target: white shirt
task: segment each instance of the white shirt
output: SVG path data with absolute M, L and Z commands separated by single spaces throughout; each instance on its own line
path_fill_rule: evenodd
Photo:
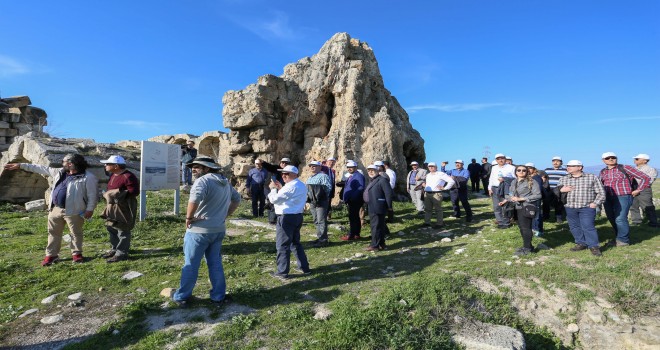
M 507 177 L 511 178 L 515 178 L 515 166 L 508 164 L 506 164 L 502 166 L 497 165 L 493 165 L 489 179 L 488 189 L 492 191 L 492 187 L 497 187 L 500 183 L 499 177 L 505 178 Z
M 432 172 L 427 173 L 425 182 L 426 182 L 424 190 L 427 192 L 435 192 L 443 190 L 447 190 L 451 188 L 455 183 L 454 179 L 450 176 L 440 171 Z M 441 187 L 441 181 L 447 182 L 444 188 Z
M 385 171 L 389 177 L 389 180 L 391 188 L 393 189 L 395 188 L 396 180 L 396 173 L 391 169 L 389 168 L 385 170 Z
M 268 194 L 268 199 L 274 206 L 275 212 L 277 215 L 288 214 L 296 214 L 303 213 L 307 197 L 307 189 L 304 183 L 297 178 L 285 184 L 280 190 L 274 189 Z

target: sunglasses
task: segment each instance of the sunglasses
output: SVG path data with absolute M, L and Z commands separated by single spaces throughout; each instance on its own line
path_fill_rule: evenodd
M 609 157 L 603 158 L 604 160 L 608 160 L 617 159 L 617 157 L 613 157 L 611 156 Z
M 516 172 L 527 172 L 527 169 L 517 169 Z

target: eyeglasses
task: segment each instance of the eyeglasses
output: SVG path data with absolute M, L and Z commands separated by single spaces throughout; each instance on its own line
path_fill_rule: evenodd
M 610 156 L 610 157 L 603 158 L 604 160 L 608 160 L 617 159 L 617 157 Z
M 196 166 L 192 166 L 192 169 L 201 169 L 202 167 L 203 166 L 194 165 Z
M 527 169 L 517 169 L 516 172 L 527 172 Z

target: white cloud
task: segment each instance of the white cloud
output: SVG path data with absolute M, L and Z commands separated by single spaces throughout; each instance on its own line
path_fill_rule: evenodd
M 234 17 L 229 19 L 238 25 L 248 30 L 266 41 L 273 40 L 281 40 L 288 41 L 296 39 L 300 34 L 295 31 L 289 22 L 289 16 L 285 13 L 281 11 L 272 11 L 270 16 L 266 18 L 250 19 Z
M 0 54 L 0 77 L 5 77 L 15 75 L 26 74 L 30 72 L 30 70 L 27 66 L 15 59 L 9 56 Z
M 648 120 L 660 120 L 660 116 L 650 116 L 642 117 L 644 116 L 641 116 L 637 117 L 626 117 L 608 118 L 596 120 L 588 122 L 585 123 L 588 124 L 597 124 L 616 123 L 629 121 Z
M 410 113 L 412 113 L 424 110 L 432 110 L 442 112 L 458 112 L 475 111 L 479 111 L 487 109 L 500 108 L 508 107 L 509 110 L 512 106 L 508 104 L 502 103 L 469 103 L 467 104 L 431 104 L 410 106 L 404 109 Z
M 140 120 L 126 120 L 124 121 L 120 121 L 116 122 L 116 124 L 128 126 L 138 128 L 144 129 L 155 128 L 159 128 L 167 126 L 169 126 L 169 124 L 156 122 L 151 122 Z

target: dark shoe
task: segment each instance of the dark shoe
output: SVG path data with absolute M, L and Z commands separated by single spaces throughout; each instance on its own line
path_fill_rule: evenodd
M 466 222 L 469 223 L 473 221 L 473 218 L 471 216 L 467 216 L 469 217 L 466 217 Z
M 310 275 L 312 273 L 311 270 L 304 271 L 304 270 L 297 268 L 292 269 L 299 274 L 306 275 Z
M 387 246 L 383 244 L 384 245 L 379 245 L 378 248 L 378 250 L 382 251 L 383 250 L 387 249 Z
M 424 223 L 423 226 L 427 226 L 429 227 L 432 225 L 429 223 Z
M 315 247 L 324 247 L 329 245 L 329 241 L 327 240 L 321 240 L 317 239 L 317 240 L 312 241 L 312 245 Z
M 352 239 L 352 237 L 348 235 L 343 235 L 345 236 L 341 236 L 340 239 L 340 240 L 344 241 L 348 241 Z
M 625 243 L 617 240 L 615 239 L 611 239 L 607 244 L 608 247 L 620 247 L 629 246 L 629 243 Z
M 211 302 L 219 306 L 233 302 L 233 298 L 229 295 L 225 295 L 224 299 L 220 300 L 211 300 Z
M 497 226 L 499 229 L 507 229 L 511 226 L 509 225 L 505 225 L 507 224 L 503 225 L 501 224 Z
M 122 254 L 123 255 L 115 255 L 112 257 L 106 260 L 107 263 L 115 263 L 120 261 L 127 260 L 128 258 L 127 256 Z
M 177 306 L 177 307 L 182 308 L 186 308 L 190 305 L 189 304 L 187 300 L 180 300 L 182 301 L 176 300 L 172 300 Z
M 586 245 L 578 244 L 577 243 L 574 247 L 570 248 L 570 251 L 576 252 L 579 251 L 584 250 L 588 248 Z
M 72 261 L 75 263 L 83 263 L 84 261 L 83 255 L 81 254 L 73 254 L 72 257 Z
M 49 266 L 58 261 L 58 256 L 46 256 L 42 262 L 41 261 L 41 266 Z
M 533 247 L 532 249 L 528 248 L 520 248 L 514 252 L 514 255 L 519 256 L 523 256 L 531 254 L 533 251 Z
M 114 257 L 117 251 L 111 250 L 100 256 L 102 257 L 100 258 L 107 259 Z
M 597 256 L 602 256 L 602 254 L 599 248 L 600 247 L 591 247 L 593 248 L 589 248 L 592 254 L 592 255 Z
M 285 275 L 274 272 L 272 272 L 271 271 L 270 276 L 279 280 L 283 282 L 286 282 L 288 279 L 288 275 Z
M 378 251 L 380 250 L 379 247 L 375 247 L 369 246 L 368 247 L 364 249 L 367 251 Z

